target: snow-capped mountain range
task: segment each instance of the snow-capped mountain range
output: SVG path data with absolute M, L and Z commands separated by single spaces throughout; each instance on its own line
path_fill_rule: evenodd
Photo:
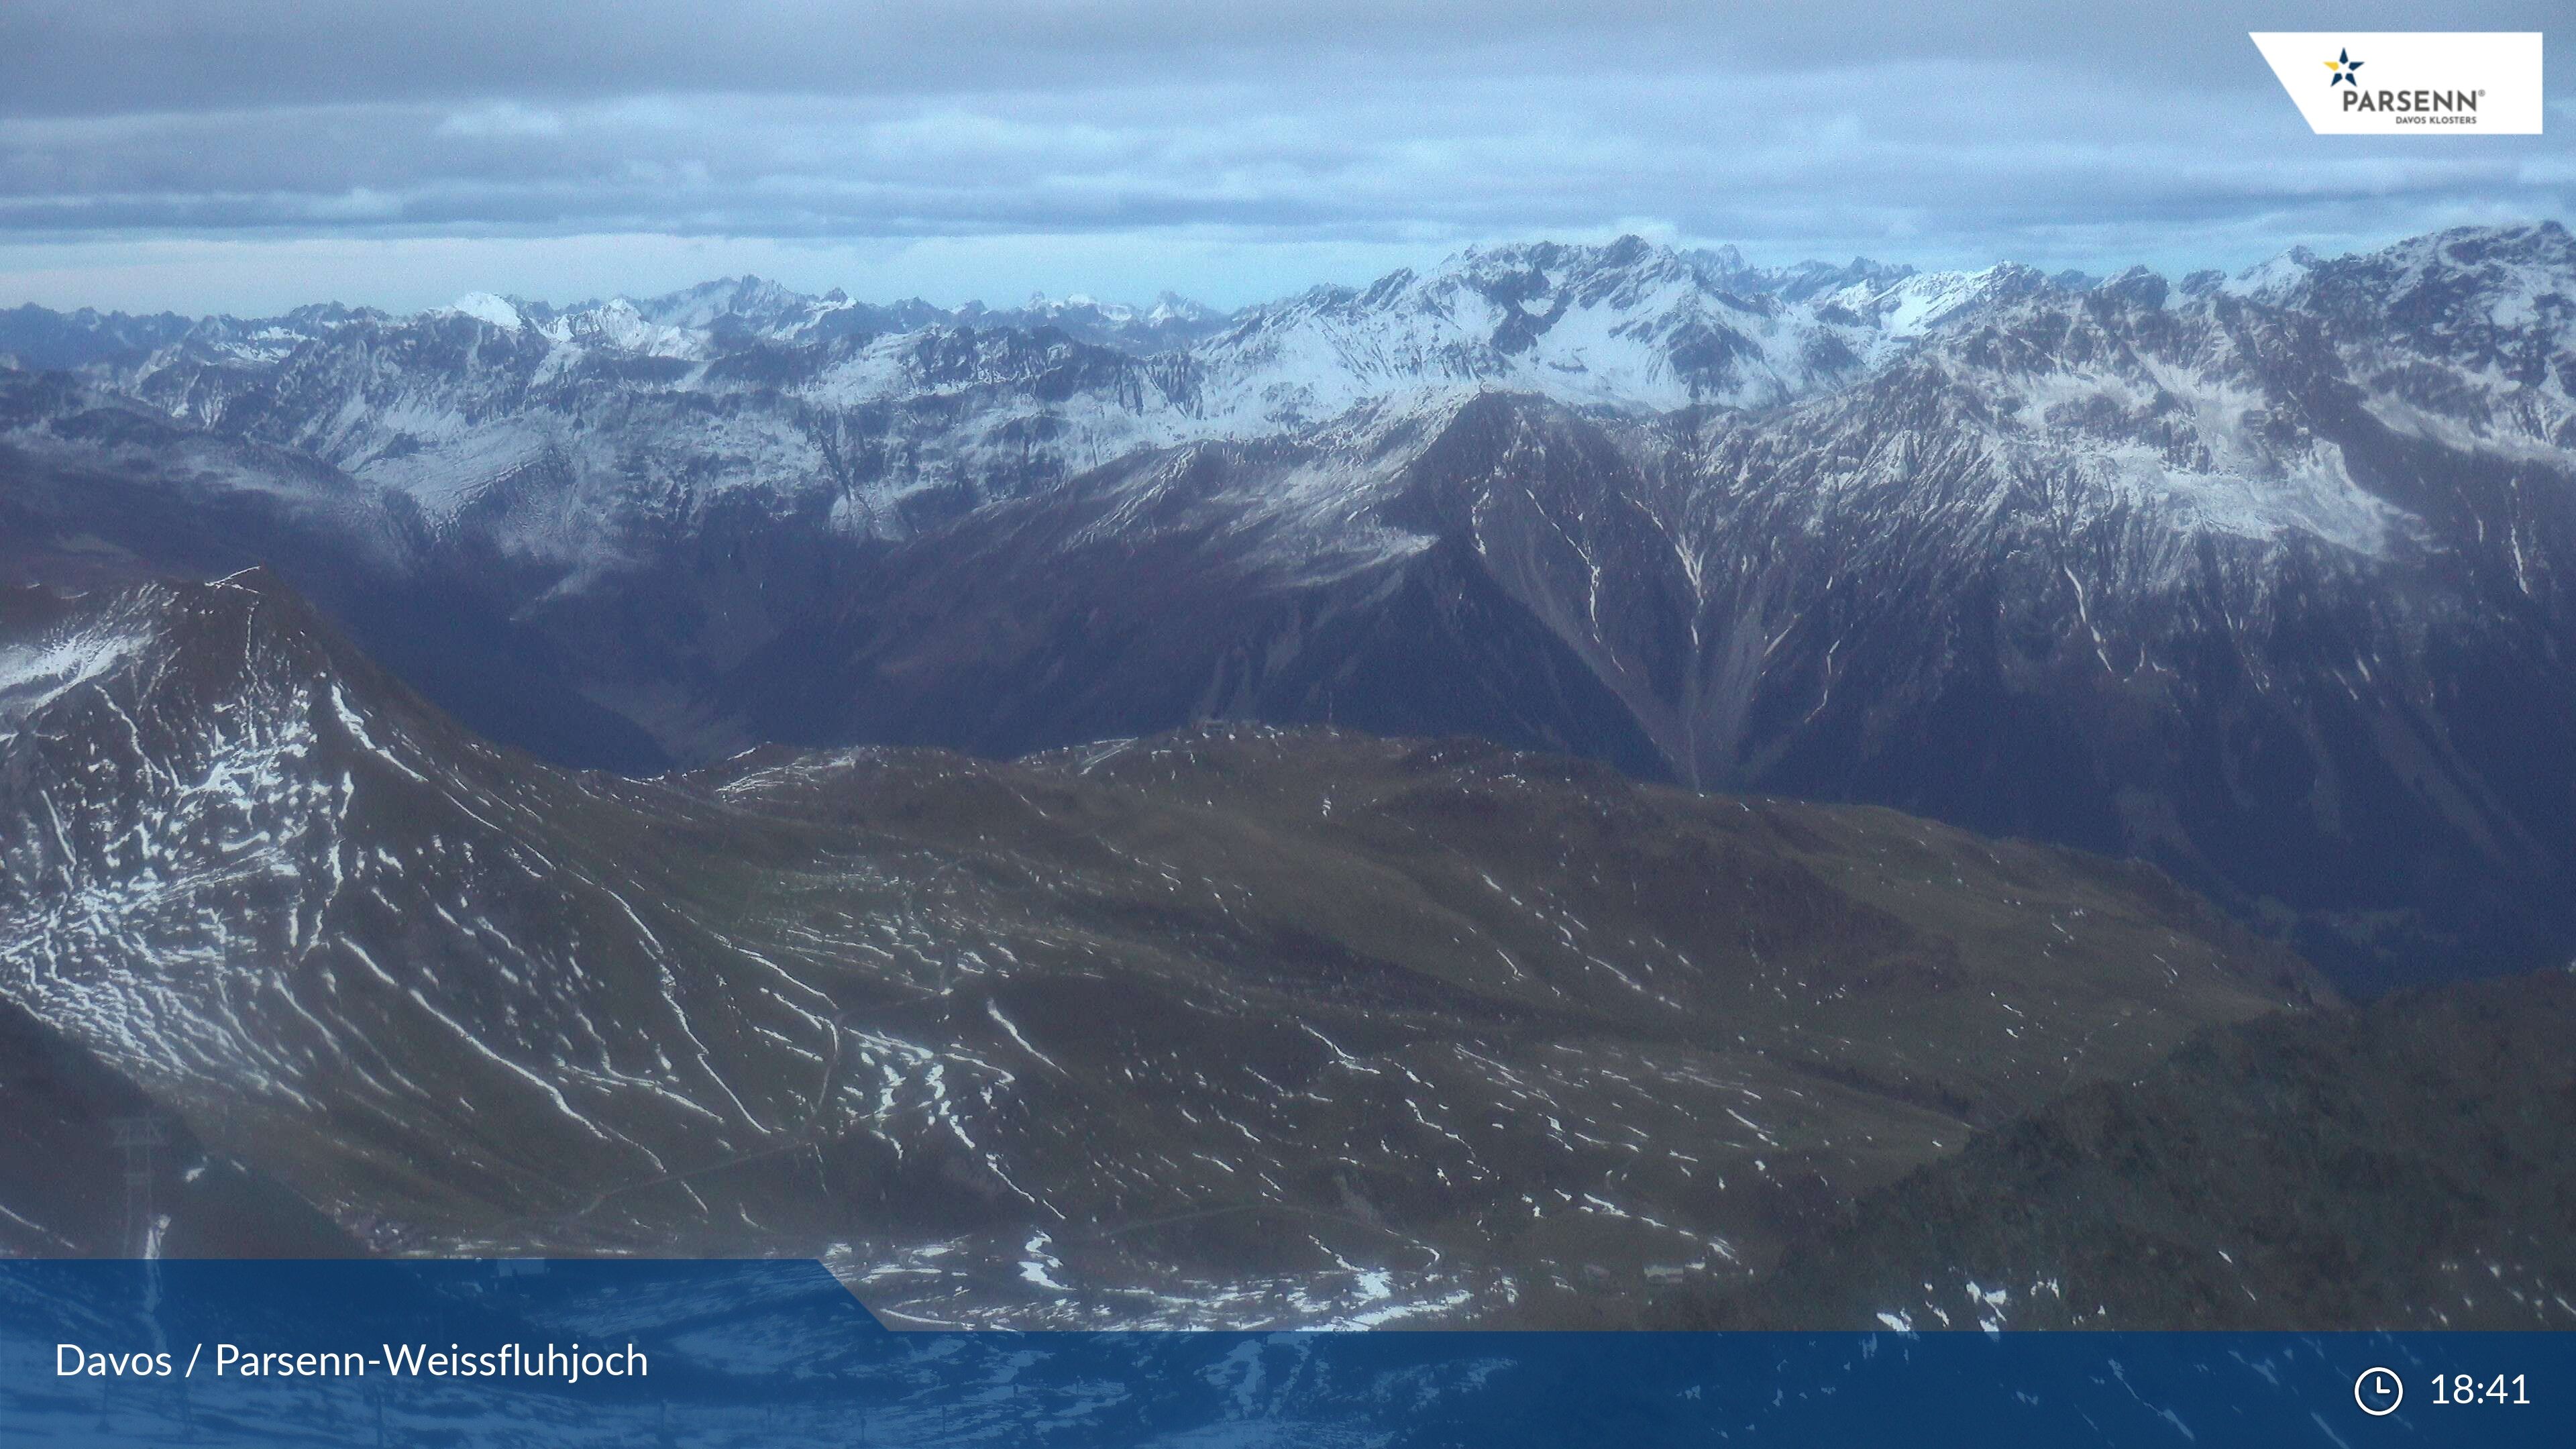
M 518 471 L 562 458 L 593 507 L 566 520 L 568 537 L 525 536 L 527 548 L 573 553 L 611 545 L 627 508 L 705 507 L 732 491 L 785 496 L 825 487 L 849 527 L 901 532 L 908 504 L 925 495 L 1007 496 L 1145 448 L 1293 432 L 1388 399 L 1510 389 L 1617 412 L 1776 404 L 1842 382 L 1961 311 L 2048 285 L 2027 267 L 1931 275 L 1878 266 L 1758 272 L 1728 254 L 1675 252 L 1631 238 L 1599 248 L 1535 245 L 1468 251 L 1427 276 L 1400 271 L 1365 289 L 1326 288 L 1225 316 L 1169 296 L 1149 311 L 1041 298 L 1018 310 L 860 305 L 840 292 L 810 298 L 750 276 L 641 301 L 621 298 L 560 309 L 480 292 L 409 318 L 324 306 L 256 322 L 217 317 L 172 330 L 166 319 L 12 314 L 0 350 L 83 359 L 103 387 L 202 428 L 292 446 L 415 501 L 441 525 Z M 653 497 L 633 499 L 635 460 L 655 455 Z M 877 436 L 832 434 L 884 414 Z
M 806 297 L 752 278 L 565 309 L 482 295 L 408 318 L 322 305 L 264 321 L 0 313 L 0 568 L 70 582 L 275 564 L 401 673 L 476 726 L 563 760 L 647 772 L 771 741 L 945 743 L 1005 754 L 1225 717 L 1467 734 L 1603 757 L 1650 777 L 1888 803 L 1960 822 L 2154 858 L 2362 979 L 2467 971 L 2576 949 L 2576 766 L 2547 744 L 2576 729 L 2576 242 L 2544 224 L 2452 231 L 2341 259 L 2294 253 L 2240 275 L 2053 277 L 2016 264 L 1939 275 L 1861 262 L 1774 269 L 1640 242 L 1478 248 L 1431 269 L 1215 315 L 1172 299 L 1146 311 L 1072 300 L 1003 311 Z

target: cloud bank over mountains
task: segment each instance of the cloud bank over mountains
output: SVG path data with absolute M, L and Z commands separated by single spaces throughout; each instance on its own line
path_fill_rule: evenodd
M 1140 297 L 1168 284 L 1228 306 L 1429 260 L 1465 241 L 1537 236 L 1738 242 L 1759 261 L 1866 253 L 1944 267 L 2013 256 L 2049 267 L 2254 261 L 2295 244 L 2341 249 L 2452 224 L 2565 214 L 2576 161 L 2555 137 L 2366 141 L 2308 136 L 2226 6 L 2185 5 L 2144 34 L 2125 8 L 2010 5 L 1965 21 L 1825 3 L 1774 16 L 1659 3 L 1310 5 L 1257 14 L 1162 3 L 837 5 L 443 5 L 400 15 L 275 3 L 90 5 L 22 0 L 0 15 L 0 302 L 260 312 L 316 295 L 409 309 L 479 288 L 567 300 L 753 269 L 814 290 L 1008 301 L 1036 290 Z M 2549 7 L 2499 2 L 2445 19 L 2458 28 L 2543 28 Z M 2402 28 L 2405 16 L 2344 11 L 2274 21 Z

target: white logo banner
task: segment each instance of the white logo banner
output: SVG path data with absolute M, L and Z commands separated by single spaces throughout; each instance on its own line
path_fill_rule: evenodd
M 2341 32 L 2307 33 L 2256 32 L 2250 36 L 2311 127 L 2317 134 L 2541 134 L 2544 104 L 2542 85 L 2543 37 L 2539 32 Z

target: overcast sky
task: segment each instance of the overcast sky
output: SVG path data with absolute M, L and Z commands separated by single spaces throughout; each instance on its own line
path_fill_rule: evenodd
M 1037 291 L 1144 300 L 1167 287 L 1226 306 L 1427 262 L 1470 242 L 1641 234 L 1682 244 L 1736 243 L 1758 262 L 1862 254 L 1926 265 L 2242 267 L 2297 243 L 2341 251 L 2451 224 L 2576 216 L 2576 60 L 2552 57 L 2547 137 L 2312 137 L 2245 35 L 2246 29 L 2548 29 L 2566 3 L 2336 4 L 2006 0 L 1968 20 L 1873 0 L 1735 6 L 1632 0 L 1318 0 L 1266 7 L 1227 0 L 635 0 L 326 4 L 279 0 L 0 0 L 0 303 L 258 313 L 325 298 L 411 310 L 481 289 L 563 301 L 750 272 L 867 298 L 1015 302 Z

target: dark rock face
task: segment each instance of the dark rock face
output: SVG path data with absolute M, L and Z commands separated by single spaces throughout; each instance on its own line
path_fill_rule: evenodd
M 343 1257 L 361 1251 L 358 1242 L 273 1179 L 234 1160 L 210 1156 L 186 1124 L 91 1054 L 8 1000 L 0 1000 L 0 1172 L 0 1250 L 18 1256 L 288 1258 Z M 118 1143 L 121 1129 L 151 1142 L 134 1160 L 147 1183 L 140 1191 L 129 1180 L 128 1152 Z
M 2214 1033 L 2188 1046 L 2138 1083 L 2091 1086 L 1862 1201 L 1790 1252 L 1777 1276 L 1743 1297 L 1667 1302 L 1671 1322 L 1731 1326 L 1975 1328 L 2256 1329 L 2563 1329 L 2576 1319 L 2576 1177 L 2559 1145 L 2576 1103 L 2566 1041 L 2576 1022 L 2576 979 L 2563 972 L 2394 995 L 2362 1011 L 2278 1020 Z
M 1451 527 L 1442 515 L 1473 506 L 1460 475 L 1491 463 L 1491 444 L 1522 421 L 1517 406 L 1495 398 L 1453 416 L 1401 417 L 1341 444 L 1208 445 L 1103 469 L 1047 495 L 992 508 L 933 537 L 888 549 L 838 591 L 832 610 L 744 663 L 724 686 L 761 737 L 815 743 L 855 739 L 944 744 L 1000 756 L 1213 719 L 1335 724 L 1391 735 L 1474 734 L 1515 747 L 1594 755 L 1651 780 L 1672 774 L 1615 689 L 1596 674 L 1579 636 L 1549 628 L 1485 555 L 1486 539 Z M 1350 491 L 1332 503 L 1367 510 L 1322 539 L 1296 511 L 1298 489 L 1319 475 Z M 1578 461 L 1624 466 L 1605 447 Z
M 1763 657 L 1703 697 L 1695 778 L 1833 798 L 1873 798 L 1994 832 L 2025 833 L 2156 859 L 2249 915 L 2293 924 L 2300 947 L 2363 985 L 2566 957 L 2576 760 L 2544 743 L 2576 729 L 2576 616 L 2563 578 L 2576 540 L 2576 479 L 2563 454 L 2526 437 L 2462 448 L 2398 430 L 2374 413 L 2323 327 L 2222 299 L 2202 317 L 2104 306 L 2087 302 L 1960 334 L 1947 357 L 1885 375 L 1866 401 L 1820 403 L 1805 424 L 1724 422 L 1697 445 L 1706 531 L 1725 540 L 1708 563 L 1710 620 L 1761 628 Z M 2135 408 L 2115 413 L 2100 398 L 2038 410 L 2012 362 L 2036 335 L 2050 360 L 2074 355 L 2135 378 Z M 2155 458 L 2165 483 L 2234 447 L 2253 480 L 2228 500 L 2143 497 L 2084 450 L 2102 439 L 2113 451 Z M 2150 383 L 2211 355 L 2234 420 Z M 2192 526 L 2187 509 L 2296 507 L 2322 527 Z M 2350 481 L 2335 494 L 2300 495 L 2299 477 L 2325 458 Z M 1707 629 L 1741 660 L 1753 641 Z

